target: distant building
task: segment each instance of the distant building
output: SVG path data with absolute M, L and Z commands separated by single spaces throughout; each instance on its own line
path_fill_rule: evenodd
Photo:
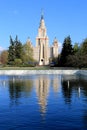
M 58 42 L 56 38 L 54 39 L 53 44 L 50 48 L 49 43 L 49 39 L 47 35 L 47 30 L 45 24 L 44 18 L 42 14 L 41 16 L 40 25 L 39 24 L 38 32 L 38 36 L 36 38 L 36 46 L 34 47 L 29 39 L 27 40 L 27 44 L 31 45 L 31 46 L 33 49 L 33 54 L 34 58 L 38 63 L 40 65 L 48 65 L 51 58 L 52 60 L 53 56 L 54 58 L 58 57 Z

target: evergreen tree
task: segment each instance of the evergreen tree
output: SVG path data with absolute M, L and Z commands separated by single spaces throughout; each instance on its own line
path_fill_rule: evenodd
M 70 36 L 69 36 L 65 38 L 63 43 L 63 47 L 61 52 L 60 61 L 60 65 L 63 66 L 67 66 L 67 62 L 70 62 L 66 60 L 68 59 L 67 58 L 68 56 L 73 54 L 73 50 L 71 42 L 71 40 Z
M 69 55 L 68 57 L 68 61 L 71 61 L 69 62 L 68 62 L 68 66 L 82 68 L 87 68 L 87 40 L 86 38 L 80 46 L 77 45 L 79 44 L 75 44 L 73 49 L 74 51 L 73 55 Z
M 15 45 L 13 40 L 11 36 L 10 37 L 10 44 L 8 52 L 8 64 L 13 65 L 15 57 Z
M 73 48 L 74 54 L 78 52 L 80 50 L 79 43 L 75 43 Z
M 83 54 L 87 54 L 87 37 L 83 42 L 81 48 Z
M 17 35 L 14 42 L 15 46 L 15 58 L 17 59 L 21 59 L 22 55 L 22 44 L 19 40 L 18 42 L 18 37 Z
M 8 52 L 8 64 L 13 65 L 15 64 L 15 59 L 21 59 L 22 57 L 22 44 L 19 40 L 18 42 L 18 37 L 17 35 L 14 41 L 13 40 L 11 36 L 10 37 L 10 44 Z

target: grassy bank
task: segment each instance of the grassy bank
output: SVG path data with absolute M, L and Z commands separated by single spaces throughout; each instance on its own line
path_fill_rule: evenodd
M 35 67 L 0 67 L 0 70 L 51 70 L 49 69 L 54 70 L 75 70 L 79 68 L 64 67 L 57 67 L 43 66 L 37 66 Z M 87 70 L 83 68 L 81 68 L 84 70 Z
M 0 70 L 47 70 L 51 68 L 47 66 L 45 67 L 46 66 L 42 66 L 40 67 L 0 67 Z

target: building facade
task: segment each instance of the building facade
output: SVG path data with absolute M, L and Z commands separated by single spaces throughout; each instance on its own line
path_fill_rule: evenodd
M 41 16 L 40 23 L 38 30 L 38 36 L 36 38 L 36 44 L 35 48 L 29 40 L 26 42 L 30 44 L 33 49 L 33 54 L 34 58 L 38 63 L 40 65 L 48 65 L 50 61 L 50 59 L 58 57 L 58 42 L 56 38 L 55 38 L 51 47 L 49 45 L 49 39 L 47 35 L 47 30 L 45 24 L 44 18 L 42 14 Z

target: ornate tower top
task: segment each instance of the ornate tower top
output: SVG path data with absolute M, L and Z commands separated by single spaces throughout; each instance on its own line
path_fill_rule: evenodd
M 44 13 L 42 9 L 41 15 L 41 19 L 44 19 Z
M 42 11 L 41 17 L 40 24 L 39 28 L 47 28 L 45 26 L 44 15 Z
M 47 32 L 45 24 L 43 12 L 41 14 L 40 23 L 38 31 L 38 37 L 41 38 L 47 38 Z
M 56 37 L 55 36 L 53 43 L 53 45 L 57 47 L 58 46 L 58 42 Z

